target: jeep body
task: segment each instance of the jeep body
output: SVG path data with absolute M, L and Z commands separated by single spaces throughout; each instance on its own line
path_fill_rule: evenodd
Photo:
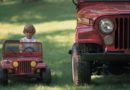
M 91 77 L 93 73 L 100 74 L 109 74 L 109 73 L 113 74 L 118 75 L 129 72 L 130 62 L 130 11 L 130 0 L 72 0 L 76 7 L 77 13 L 76 11 L 77 21 L 77 25 L 75 31 L 76 32 L 75 37 L 75 42 L 72 47 L 73 48 L 69 51 L 72 57 L 72 73 L 73 81 L 75 84 L 79 84 L 90 83 L 91 81 Z
M 40 79 L 41 81 L 45 81 L 45 83 L 49 84 L 51 81 L 51 73 L 46 63 L 44 63 L 43 59 L 42 44 L 39 42 L 19 42 L 19 40 L 7 40 L 3 43 L 2 54 L 2 59 L 0 65 L 0 84 L 8 84 L 8 79 L 15 78 L 28 78 L 28 80 L 32 78 Z

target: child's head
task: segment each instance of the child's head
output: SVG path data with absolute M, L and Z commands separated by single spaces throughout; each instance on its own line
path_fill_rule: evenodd
M 26 24 L 24 27 L 24 28 L 23 32 L 28 39 L 31 39 L 33 35 L 34 35 L 36 31 L 34 26 L 31 24 Z

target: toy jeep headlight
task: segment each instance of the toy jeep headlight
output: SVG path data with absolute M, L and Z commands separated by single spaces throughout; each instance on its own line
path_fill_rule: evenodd
M 112 21 L 109 19 L 105 18 L 101 20 L 100 19 L 99 26 L 99 27 L 102 33 L 106 34 L 110 34 L 113 30 L 114 29 L 114 25 Z
M 14 61 L 12 65 L 13 65 L 13 67 L 17 68 L 19 65 L 20 64 L 16 61 Z
M 30 63 L 31 67 L 36 67 L 37 64 L 36 61 L 33 61 Z

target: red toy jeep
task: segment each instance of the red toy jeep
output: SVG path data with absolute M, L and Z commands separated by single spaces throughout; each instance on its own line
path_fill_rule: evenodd
M 78 85 L 80 84 L 89 83 L 91 82 L 91 77 L 93 73 L 96 74 L 108 74 L 110 73 L 115 75 L 119 75 L 125 73 L 129 73 L 130 65 L 130 0 L 73 0 L 73 2 L 76 6 L 77 12 L 77 24 L 75 38 L 75 42 L 72 48 L 69 52 L 72 56 L 72 72 L 73 82 Z
M 50 70 L 47 65 L 43 61 L 42 44 L 39 42 L 20 42 L 17 40 L 6 40 L 3 45 L 2 51 L 2 55 L 3 53 L 2 59 L 0 63 L 0 84 L 6 85 L 7 83 L 8 85 L 8 79 L 15 78 L 27 78 L 28 80 L 33 78 L 37 78 L 35 79 L 40 80 L 46 84 L 49 84 L 51 81 L 51 74 Z

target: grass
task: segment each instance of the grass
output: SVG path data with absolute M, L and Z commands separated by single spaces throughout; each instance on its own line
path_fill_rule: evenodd
M 44 57 L 45 61 L 49 66 L 51 68 L 52 74 L 52 82 L 49 86 L 41 84 L 34 82 L 26 82 L 16 81 L 12 82 L 7 86 L 0 86 L 0 90 L 129 90 L 130 87 L 129 84 L 130 81 L 129 76 L 123 75 L 125 76 L 117 76 L 119 77 L 113 76 L 93 76 L 92 83 L 91 85 L 77 86 L 73 85 L 71 75 L 71 62 L 69 54 L 68 56 L 68 51 L 71 47 L 74 41 L 74 29 L 76 25 L 75 12 L 74 7 L 71 2 L 72 1 L 66 0 L 44 0 L 40 2 L 27 4 L 27 3 L 23 4 L 18 1 L 16 2 L 13 0 L 9 2 L 6 2 L 2 4 L 0 4 L 0 50 L 1 53 L 1 47 L 3 41 L 7 39 L 19 39 L 24 36 L 23 35 L 22 31 L 25 24 L 26 23 L 33 23 L 38 31 L 34 37 L 38 39 L 39 41 L 43 43 Z

